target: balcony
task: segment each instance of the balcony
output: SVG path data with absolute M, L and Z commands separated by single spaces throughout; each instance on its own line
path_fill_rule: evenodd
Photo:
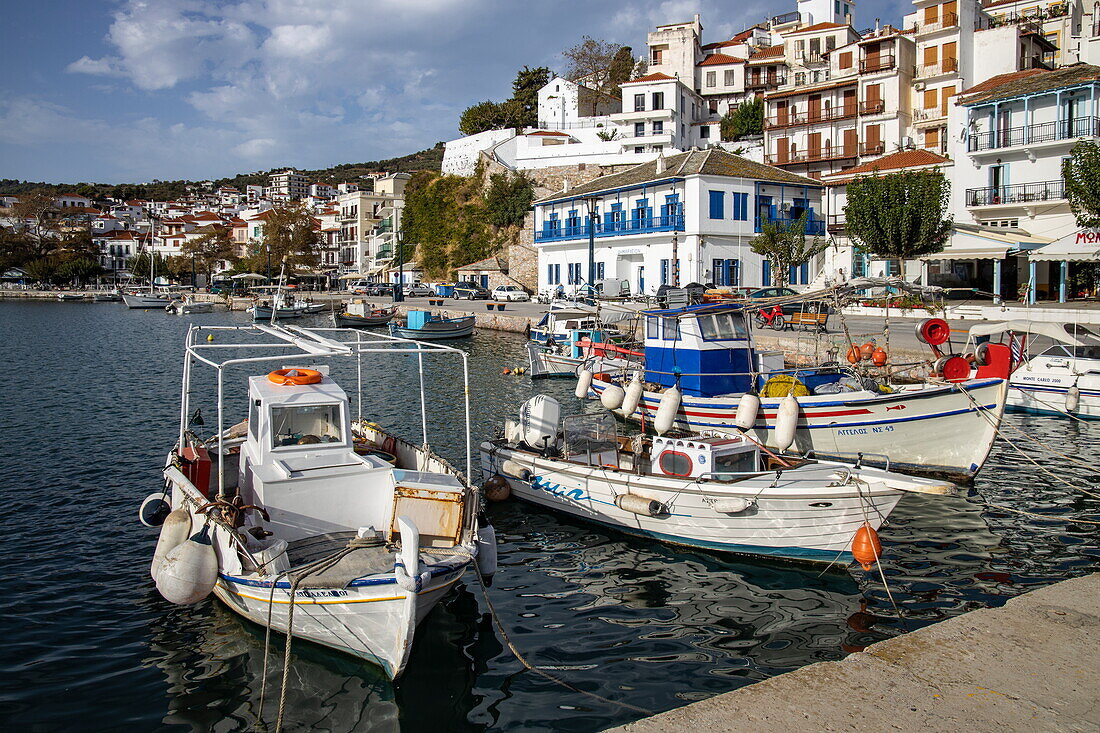
M 393 254 L 393 250 L 392 246 L 388 246 L 379 247 L 375 255 L 375 259 L 392 259 Z
M 946 120 L 947 112 L 940 107 L 916 109 L 913 112 L 913 120 L 915 124 L 923 125 L 939 123 Z
M 885 150 L 885 143 L 881 141 L 877 142 L 864 142 L 859 145 L 859 154 L 861 157 L 874 156 L 878 156 L 883 154 Z
M 636 218 L 611 222 L 603 218 L 596 220 L 595 237 L 603 237 L 675 231 L 685 231 L 684 214 L 680 214 L 645 218 Z M 551 226 L 552 222 L 545 222 L 542 230 L 535 233 L 535 242 L 546 242 L 585 239 L 589 236 L 588 223 L 581 219 L 579 224 L 571 226 L 560 226 L 560 222 L 553 222 L 556 226 Z
M 774 89 L 787 83 L 787 79 L 786 75 L 780 74 L 770 74 L 766 75 L 751 75 L 746 78 L 745 86 L 747 90 Z
M 801 16 L 799 12 L 795 11 L 771 17 L 770 24 L 773 26 L 777 26 L 799 21 Z
M 896 64 L 895 57 L 891 54 L 868 57 L 860 60 L 859 66 L 860 73 L 873 73 L 893 69 Z
M 765 161 L 771 165 L 780 166 L 846 159 L 857 157 L 857 146 L 850 145 L 846 147 L 826 147 L 792 152 L 786 155 L 780 154 L 768 154 Z
M 1100 137 L 1100 118 L 1092 117 L 1080 117 L 1075 119 L 1043 123 L 991 132 L 971 134 L 968 141 L 968 152 L 976 152 L 1010 147 L 1030 145 L 1088 137 Z
M 828 233 L 833 234 L 843 232 L 846 226 L 844 214 L 829 214 L 826 229 Z
M 918 22 L 915 26 L 916 33 L 918 36 L 937 32 L 958 26 L 958 16 L 956 13 L 946 12 L 939 19 L 929 22 Z
M 766 222 L 773 222 L 787 225 L 788 226 L 792 225 L 800 220 L 801 216 L 793 216 L 786 212 L 775 215 L 771 215 L 764 217 L 757 216 L 754 223 L 755 230 L 758 234 L 761 230 L 761 225 Z M 809 209 L 804 233 L 807 235 L 816 236 L 824 234 L 826 229 L 825 221 L 816 215 L 814 211 Z
M 958 64 L 957 59 L 951 58 L 945 58 L 938 62 L 930 64 L 917 65 L 915 75 L 915 79 L 925 79 L 942 75 L 953 73 L 958 70 Z
M 1065 199 L 1064 180 L 994 187 L 966 189 L 966 207 L 1016 205 L 1040 202 L 1055 201 Z
M 885 111 L 885 105 L 884 100 L 880 99 L 875 100 L 864 100 L 859 103 L 859 115 L 869 115 L 880 114 Z
M 855 117 L 857 113 L 857 107 L 853 104 L 843 107 L 835 107 L 816 111 L 812 113 L 808 112 L 791 112 L 786 115 L 782 115 L 766 118 L 765 127 L 769 129 L 787 127 L 833 121 Z

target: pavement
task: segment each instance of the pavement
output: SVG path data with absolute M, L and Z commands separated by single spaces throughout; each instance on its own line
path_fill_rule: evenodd
M 922 733 L 930 731 L 1013 732 L 1100 731 L 1100 656 L 1095 652 L 1100 639 L 1100 573 L 1060 582 L 1011 599 L 1004 607 L 973 611 L 870 646 L 839 661 L 818 663 L 740 689 L 612 729 L 618 733 L 683 733 L 751 731 L 755 733 L 810 731 L 896 731 Z

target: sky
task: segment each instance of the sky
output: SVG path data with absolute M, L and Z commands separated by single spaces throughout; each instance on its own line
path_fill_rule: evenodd
M 705 42 L 726 39 L 746 26 L 789 9 L 767 0 L 652 0 L 648 4 L 594 0 L 236 0 L 35 0 L 5 3 L 0 54 L 0 177 L 34 181 L 115 183 L 181 179 L 204 180 L 284 166 L 312 169 L 404 155 L 459 136 L 456 125 L 463 108 L 484 99 L 507 99 L 516 70 L 525 65 L 565 70 L 561 52 L 587 35 L 632 46 L 636 56 L 645 52 L 646 33 L 658 24 L 688 20 L 701 13 Z M 903 0 L 863 0 L 857 9 L 856 28 L 870 27 L 877 17 L 896 24 L 911 5 Z

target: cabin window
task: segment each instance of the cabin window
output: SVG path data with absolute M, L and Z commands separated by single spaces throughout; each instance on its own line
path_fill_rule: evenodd
M 249 435 L 252 440 L 258 439 L 258 420 L 260 400 L 258 399 L 251 399 L 248 420 L 248 429 Z
M 657 318 L 647 318 L 647 330 L 646 337 L 650 339 L 655 339 L 659 338 L 659 322 Z
M 336 443 L 343 443 L 341 413 L 339 404 L 329 404 L 287 407 L 272 407 L 271 411 L 273 447 Z
M 730 455 L 716 456 L 713 467 L 716 474 L 731 473 L 749 473 L 757 471 L 757 450 L 740 452 Z
M 664 475 L 681 476 L 690 476 L 692 471 L 693 465 L 691 458 L 685 453 L 674 451 L 668 451 L 661 454 L 659 460 L 659 467 Z
M 709 341 L 714 340 L 747 339 L 747 330 L 743 317 L 738 313 L 725 313 L 699 317 L 702 339 Z
M 663 337 L 667 340 L 679 340 L 680 336 L 679 321 L 675 318 L 663 318 Z

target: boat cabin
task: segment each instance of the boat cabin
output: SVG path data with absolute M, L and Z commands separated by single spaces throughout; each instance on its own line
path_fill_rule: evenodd
M 743 311 L 726 306 L 702 305 L 675 309 L 646 311 L 645 355 L 646 369 L 645 380 L 668 388 L 679 382 L 679 389 L 686 395 L 706 397 L 746 393 L 752 389 L 752 372 L 767 373 L 784 369 L 782 354 L 774 352 L 757 353 L 754 348 L 748 322 Z

